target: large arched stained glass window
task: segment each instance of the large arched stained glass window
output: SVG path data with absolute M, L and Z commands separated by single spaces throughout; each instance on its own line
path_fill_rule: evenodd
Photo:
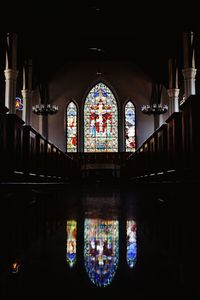
M 89 93 L 86 99 L 84 109 L 84 152 L 118 152 L 118 112 L 116 100 L 112 92 L 104 83 L 99 83 L 93 87 Z
M 96 286 L 103 287 L 110 285 L 115 275 L 118 266 L 119 256 L 119 225 L 117 220 L 113 220 L 93 219 L 86 218 L 84 225 L 84 259 L 85 267 L 90 279 Z
M 134 104 L 130 101 L 128 101 L 125 107 L 125 146 L 126 152 L 134 152 L 136 148 L 135 133 L 135 108 Z
M 77 152 L 77 108 L 74 102 L 70 102 L 67 107 L 67 152 Z
M 136 230 L 137 229 L 136 222 L 133 220 L 127 220 L 126 225 L 126 230 L 127 248 L 127 253 L 126 257 L 127 259 L 127 263 L 130 268 L 132 268 L 135 266 L 137 259 L 137 247 Z

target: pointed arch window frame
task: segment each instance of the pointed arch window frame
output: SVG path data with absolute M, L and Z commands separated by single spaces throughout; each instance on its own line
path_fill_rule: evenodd
M 79 116 L 78 105 L 75 101 L 74 99 L 69 101 L 66 107 L 66 152 L 69 153 L 76 153 L 78 152 L 79 144 L 79 125 L 78 127 L 79 121 Z M 75 125 L 76 129 L 76 151 L 69 151 L 68 144 L 68 108 L 71 103 L 73 103 L 75 105 L 76 111 L 76 127 Z
M 119 107 L 118 98 L 112 87 L 110 87 L 109 83 L 105 82 L 103 81 L 105 80 L 96 81 L 98 82 L 93 83 L 87 91 L 87 92 L 84 98 L 82 113 L 83 111 L 83 120 L 82 125 L 83 123 L 82 130 L 82 134 L 83 140 L 82 138 L 83 148 L 83 152 L 88 153 L 98 153 L 105 152 L 103 153 L 114 152 L 119 152 L 119 130 L 120 132 L 119 123 L 120 125 L 119 118 Z M 114 101 L 115 100 L 116 109 L 117 117 L 116 115 L 117 126 L 116 124 L 117 131 L 116 135 L 117 143 L 116 151 L 85 151 L 86 147 L 85 146 L 85 105 L 87 100 L 90 93 L 96 86 L 100 85 L 100 84 L 104 85 L 110 92 L 113 97 Z
M 128 99 L 124 104 L 123 114 L 124 122 L 123 121 L 124 125 L 124 151 L 128 153 L 132 153 L 136 151 L 137 147 L 136 131 L 136 107 L 133 100 L 132 99 Z M 133 105 L 134 111 L 134 116 L 135 116 L 134 120 L 135 122 L 134 121 L 135 134 L 134 136 L 135 140 L 135 144 L 134 151 L 127 151 L 126 142 L 126 108 L 128 103 L 131 103 Z

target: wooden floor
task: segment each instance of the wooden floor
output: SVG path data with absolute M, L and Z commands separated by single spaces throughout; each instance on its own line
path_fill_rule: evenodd
M 101 182 L 97 181 L 90 184 L 70 185 L 36 185 L 19 185 L 1 186 L 1 210 L 0 214 L 1 226 L 1 247 L 0 252 L 1 258 L 0 281 L 1 300 L 15 298 L 28 299 L 58 299 L 71 297 L 80 299 L 80 295 L 92 299 L 100 296 L 106 299 L 122 297 L 126 294 L 133 295 L 133 299 L 168 299 L 174 296 L 178 299 L 186 295 L 196 300 L 200 294 L 198 280 L 194 271 L 200 267 L 199 255 L 197 244 L 199 219 L 197 195 L 198 185 L 194 183 L 183 184 L 179 183 L 146 183 L 128 184 L 112 182 Z M 83 257 L 83 223 L 85 216 L 113 216 L 119 220 L 120 232 L 119 238 L 120 256 L 118 268 L 110 286 L 103 288 L 98 288 L 91 282 L 85 269 Z M 137 262 L 133 270 L 128 267 L 126 261 L 125 223 L 128 218 L 134 218 L 137 223 Z M 73 217 L 77 219 L 78 224 L 77 241 L 77 263 L 73 269 L 69 268 L 66 261 L 66 220 Z M 19 272 L 14 275 L 11 271 L 11 263 L 16 259 L 20 259 Z

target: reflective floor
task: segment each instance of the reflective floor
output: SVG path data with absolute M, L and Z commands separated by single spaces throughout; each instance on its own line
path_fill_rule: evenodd
M 191 299 L 200 295 L 198 279 L 195 273 L 199 268 L 198 238 L 199 234 L 198 207 L 198 184 L 167 183 L 125 184 L 111 184 L 98 182 L 90 184 L 70 186 L 62 185 L 17 185 L 1 186 L 1 207 L 0 218 L 1 222 L 0 273 L 0 299 L 67 299 L 69 295 L 75 298 L 86 297 L 90 299 L 101 297 L 108 299 L 128 294 L 135 299 L 168 299 L 172 297 L 180 298 L 186 295 Z

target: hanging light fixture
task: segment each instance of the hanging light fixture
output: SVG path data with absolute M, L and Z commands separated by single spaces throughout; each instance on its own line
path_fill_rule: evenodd
M 56 114 L 58 110 L 58 106 L 57 105 L 49 104 L 38 104 L 32 107 L 33 114 L 34 113 L 38 115 L 51 115 Z
M 144 114 L 151 115 L 158 115 L 166 113 L 168 110 L 168 105 L 166 104 L 162 104 L 160 103 L 161 101 L 162 85 L 158 84 L 153 84 L 152 88 L 152 92 L 151 97 L 150 104 L 148 104 L 142 105 L 141 110 Z
M 164 104 L 165 105 L 159 104 L 153 103 L 155 104 L 150 105 L 146 104 L 148 105 L 142 105 L 141 110 L 144 114 L 149 114 L 147 115 L 156 114 L 163 114 L 167 112 L 168 110 L 168 105 Z
M 56 114 L 58 111 L 58 106 L 53 104 L 47 103 L 47 99 L 49 98 L 48 92 L 48 88 L 47 85 L 45 85 L 41 84 L 40 86 L 39 84 L 39 89 L 41 98 L 44 103 L 37 104 L 33 106 L 32 107 L 32 112 L 38 115 L 42 115 L 46 116 Z

